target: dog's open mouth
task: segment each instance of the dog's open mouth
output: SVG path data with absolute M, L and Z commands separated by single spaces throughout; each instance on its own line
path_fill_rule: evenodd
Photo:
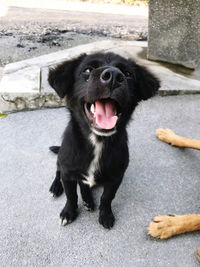
M 115 101 L 111 99 L 102 99 L 94 102 L 93 104 L 89 103 L 85 103 L 84 107 L 86 115 L 88 118 L 92 123 L 92 127 L 97 130 L 103 132 L 107 133 L 111 132 L 115 129 L 117 122 L 119 118 L 119 106 L 116 101 Z

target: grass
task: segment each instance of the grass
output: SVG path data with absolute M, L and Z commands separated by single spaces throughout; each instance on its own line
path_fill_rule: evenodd
M 8 114 L 0 113 L 0 119 L 5 118 L 7 115 Z

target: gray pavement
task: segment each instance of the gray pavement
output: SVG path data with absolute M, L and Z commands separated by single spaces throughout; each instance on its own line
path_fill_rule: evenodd
M 38 110 L 34 111 L 13 113 L 0 121 L 0 193 L 0 215 L 1 219 L 0 230 L 0 266 L 127 266 L 145 267 L 150 266 L 182 266 L 186 267 L 199 266 L 195 256 L 195 249 L 200 246 L 199 233 L 184 234 L 164 241 L 160 241 L 147 236 L 147 225 L 155 215 L 163 214 L 200 213 L 200 155 L 199 151 L 175 148 L 159 141 L 154 134 L 157 127 L 170 127 L 178 134 L 194 138 L 199 138 L 200 128 L 199 120 L 200 114 L 200 95 L 186 95 L 184 96 L 158 96 L 141 104 L 134 114 L 134 118 L 129 127 L 130 163 L 122 184 L 113 203 L 113 208 L 116 218 L 116 223 L 112 230 L 105 230 L 98 223 L 98 210 L 92 213 L 85 212 L 79 198 L 79 216 L 73 224 L 63 227 L 59 226 L 59 213 L 65 202 L 65 195 L 57 199 L 52 199 L 48 191 L 50 185 L 54 177 L 56 166 L 56 157 L 47 150 L 50 145 L 60 145 L 62 133 L 68 120 L 68 114 L 64 108 Z M 94 194 L 98 205 L 102 188 L 96 188 Z

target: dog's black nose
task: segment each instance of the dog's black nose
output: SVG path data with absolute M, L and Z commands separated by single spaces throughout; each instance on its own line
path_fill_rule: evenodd
M 112 67 L 105 69 L 101 74 L 100 76 L 100 80 L 102 84 L 114 89 L 115 88 L 118 86 L 120 86 L 124 81 L 124 76 L 122 72 L 118 69 L 114 67 Z

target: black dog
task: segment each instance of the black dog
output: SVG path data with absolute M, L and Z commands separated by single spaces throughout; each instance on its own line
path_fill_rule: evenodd
M 67 197 L 67 202 L 60 215 L 62 225 L 72 222 L 77 217 L 77 183 L 79 184 L 84 205 L 87 210 L 94 210 L 94 204 L 91 191 L 91 187 L 96 184 L 101 184 L 104 188 L 100 204 L 99 222 L 106 228 L 111 228 L 114 223 L 114 217 L 111 207 L 111 203 L 121 182 L 129 161 L 129 155 L 127 143 L 127 136 L 126 127 L 132 113 L 139 101 L 148 99 L 156 93 L 159 87 L 159 81 L 143 67 L 139 66 L 131 60 L 127 60 L 113 53 L 97 53 L 92 55 L 82 55 L 75 59 L 63 63 L 54 69 L 50 70 L 48 80 L 50 84 L 61 98 L 66 96 L 67 106 L 71 115 L 71 118 L 65 131 L 63 141 L 58 154 L 57 168 L 56 177 L 50 189 L 55 196 L 59 196 L 63 191 L 63 187 Z M 52 150 L 58 150 L 58 147 L 52 147 Z

